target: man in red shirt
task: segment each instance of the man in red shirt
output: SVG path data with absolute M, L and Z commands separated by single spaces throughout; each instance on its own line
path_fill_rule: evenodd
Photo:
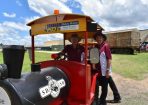
M 106 105 L 106 100 L 108 88 L 108 82 L 113 92 L 115 102 L 116 101 L 122 100 L 121 99 L 115 84 L 111 76 L 111 60 L 112 58 L 110 49 L 108 44 L 105 42 L 107 38 L 101 31 L 98 31 L 94 36 L 94 38 L 97 42 L 98 43 L 95 47 L 99 49 L 99 58 L 100 56 L 99 62 L 96 66 L 96 67 L 99 73 L 100 71 L 101 73 L 101 77 L 99 77 L 97 78 L 100 83 L 102 87 L 102 92 L 100 98 L 100 104 L 98 105 Z M 98 84 L 97 82 L 96 88 L 96 92 L 95 97 L 97 98 L 98 96 Z M 97 101 L 97 99 L 95 100 Z
M 62 52 L 63 53 L 65 54 L 66 53 L 68 57 L 68 60 L 71 61 L 83 62 L 84 58 L 84 47 L 79 44 L 79 41 L 82 39 L 76 34 L 72 34 L 71 38 L 68 40 L 73 44 L 67 45 L 65 46 Z

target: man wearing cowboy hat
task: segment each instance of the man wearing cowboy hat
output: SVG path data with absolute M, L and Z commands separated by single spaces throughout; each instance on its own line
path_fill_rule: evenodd
M 79 41 L 82 39 L 76 34 L 72 34 L 69 40 L 72 44 L 68 45 L 65 46 L 62 52 L 63 53 L 65 54 L 66 53 L 68 57 L 69 62 L 70 61 L 73 61 L 82 62 L 83 58 L 82 60 L 82 55 L 84 52 L 84 47 L 79 44 Z
M 94 38 L 97 42 L 98 43 L 95 47 L 99 49 L 99 55 L 100 57 L 99 62 L 96 66 L 96 67 L 98 71 L 99 72 L 101 73 L 101 77 L 96 78 L 99 80 L 102 87 L 102 92 L 100 98 L 100 104 L 98 105 L 106 105 L 106 101 L 108 86 L 108 82 L 113 92 L 114 97 L 114 101 L 112 102 L 118 103 L 121 99 L 121 98 L 118 91 L 116 86 L 111 76 L 111 58 L 112 60 L 111 52 L 109 46 L 106 42 L 107 38 L 103 33 L 102 35 L 102 31 L 97 31 L 94 36 Z M 97 96 L 95 97 L 98 97 L 98 89 L 96 86 L 96 94 Z

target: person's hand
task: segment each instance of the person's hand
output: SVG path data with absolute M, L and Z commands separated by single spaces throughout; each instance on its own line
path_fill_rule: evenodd
M 106 78 L 109 78 L 110 76 L 110 71 L 108 69 L 106 72 Z

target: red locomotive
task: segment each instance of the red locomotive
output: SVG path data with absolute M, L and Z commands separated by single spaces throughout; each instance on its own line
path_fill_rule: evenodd
M 102 30 L 102 27 L 93 21 L 89 16 L 74 14 L 56 14 L 40 18 L 29 23 L 26 25 L 31 26 L 30 34 L 32 41 L 32 62 L 31 66 L 32 70 L 30 73 L 22 74 L 22 75 L 17 71 L 21 71 L 22 64 L 23 60 L 24 48 L 19 46 L 8 46 L 3 48 L 4 62 L 6 64 L 1 64 L 0 73 L 1 71 L 0 90 L 0 104 L 5 105 L 91 105 L 94 99 L 94 95 L 96 82 L 96 75 L 98 74 L 91 75 L 91 67 L 88 63 L 88 39 L 93 37 L 94 32 L 98 30 Z M 35 47 L 34 42 L 34 37 L 37 35 L 44 34 L 46 35 L 51 33 L 63 33 L 64 39 L 64 46 L 65 44 L 65 40 L 69 38 L 72 33 L 78 33 L 84 41 L 85 51 L 85 63 L 81 63 L 73 61 L 61 60 L 51 60 L 39 62 L 35 62 L 35 55 L 34 51 Z M 51 55 L 54 57 L 56 55 Z M 13 53 L 13 58 L 12 56 Z

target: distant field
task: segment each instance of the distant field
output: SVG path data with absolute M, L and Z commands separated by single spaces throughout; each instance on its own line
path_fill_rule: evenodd
M 113 54 L 112 67 L 113 72 L 117 73 L 125 77 L 134 79 L 139 80 L 143 79 L 147 77 L 148 77 L 148 53 L 139 53 L 141 54 L 133 55 L 127 55 Z M 36 52 L 36 61 L 48 60 L 52 59 L 50 57 L 50 53 L 40 52 Z M 28 53 L 26 53 L 24 59 L 23 68 L 23 72 L 27 72 L 30 71 L 30 67 L 31 61 L 29 59 Z M 0 63 L 3 63 L 2 53 L 0 53 Z
M 50 60 L 51 59 L 50 54 L 51 53 L 39 52 L 35 52 L 36 57 L 35 58 L 36 62 L 47 60 Z M 30 63 L 31 65 L 31 62 L 29 58 L 28 52 L 26 52 L 24 57 L 23 68 L 22 67 L 23 72 L 27 72 L 31 70 Z M 3 63 L 3 57 L 1 51 L 0 54 L 0 63 Z
M 148 77 L 148 53 L 140 53 L 136 55 L 125 55 L 113 54 L 112 67 L 113 65 L 113 72 L 115 72 L 125 77 L 136 79 L 140 80 Z
M 51 59 L 50 55 L 52 55 L 50 53 L 38 52 L 36 52 L 35 55 L 35 61 L 37 62 L 41 61 L 50 60 Z M 23 66 L 23 72 L 27 72 L 31 70 L 31 65 L 30 67 L 31 62 L 29 58 L 29 57 L 28 53 L 25 53 L 24 61 Z

